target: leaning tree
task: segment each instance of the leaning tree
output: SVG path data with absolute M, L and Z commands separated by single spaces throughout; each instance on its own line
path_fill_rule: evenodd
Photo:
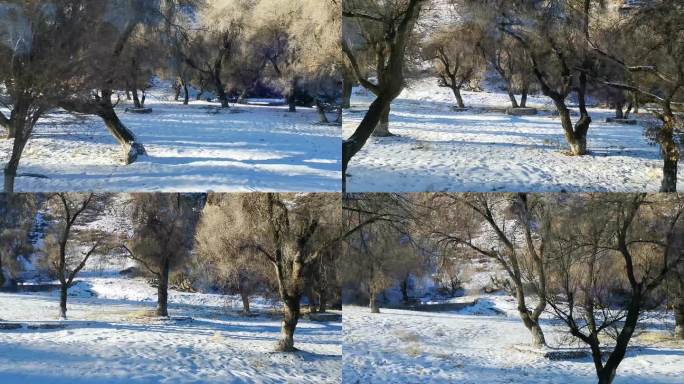
M 343 2 L 343 34 L 342 49 L 359 83 L 375 95 L 376 99 L 371 104 L 368 111 L 353 134 L 343 142 L 343 185 L 346 180 L 346 171 L 351 158 L 361 150 L 371 135 L 377 131 L 376 135 L 389 135 L 388 125 L 390 106 L 392 102 L 401 92 L 404 86 L 404 81 L 407 50 L 422 10 L 429 0 L 390 1 L 380 0 L 369 1 L 363 0 L 348 0 Z M 368 64 L 374 69 L 375 83 L 369 79 L 367 70 L 361 65 L 368 60 L 360 61 L 364 56 L 373 56 L 374 60 Z

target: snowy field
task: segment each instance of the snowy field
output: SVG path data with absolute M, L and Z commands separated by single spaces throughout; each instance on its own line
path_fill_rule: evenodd
M 463 92 L 466 105 L 473 108 L 466 112 L 452 112 L 453 95 L 449 89 L 437 87 L 434 78 L 412 84 L 392 105 L 389 130 L 398 136 L 386 138 L 370 138 L 363 150 L 352 159 L 349 166 L 348 191 L 353 192 L 379 192 L 461 191 L 480 192 L 503 191 L 616 191 L 659 191 L 662 174 L 659 148 L 645 139 L 643 125 L 624 125 L 605 123 L 605 119 L 614 115 L 612 110 L 590 109 L 593 120 L 588 137 L 589 156 L 573 157 L 565 155 L 566 146 L 559 118 L 552 115 L 553 107 L 547 97 L 531 97 L 527 105 L 543 109 L 538 116 L 513 117 L 497 110 L 510 106 L 506 93 Z M 351 136 L 363 117 L 372 98 L 357 89 L 352 100 L 352 109 L 345 112 L 343 132 L 345 137 Z M 684 180 L 684 176 L 680 175 L 680 185 Z
M 91 117 L 83 118 L 57 112 L 40 122 L 24 153 L 19 169 L 19 174 L 38 174 L 49 178 L 17 177 L 15 190 L 19 192 L 80 191 L 134 192 L 159 191 L 205 192 L 209 190 L 220 192 L 251 191 L 340 191 L 341 147 L 340 126 L 317 125 L 318 117 L 314 109 L 301 107 L 297 113 L 287 113 L 287 107 L 263 105 L 239 105 L 232 109 L 216 112 L 217 103 L 193 102 L 189 106 L 167 101 L 167 96 L 149 97 L 146 106 L 153 109 L 153 114 L 143 115 L 125 113 L 123 104 L 117 111 L 124 124 L 137 135 L 139 141 L 145 145 L 148 154 L 129 166 L 121 164 L 121 149 L 99 118 Z M 0 139 L 0 165 L 8 161 L 11 153 L 11 141 Z
M 341 375 L 341 323 L 330 323 L 301 320 L 295 334 L 295 345 L 302 351 L 295 354 L 272 353 L 280 328 L 277 303 L 257 299 L 252 305 L 258 316 L 246 318 L 239 315 L 239 297 L 169 291 L 170 320 L 157 320 L 144 315 L 156 305 L 156 290 L 148 286 L 144 280 L 108 276 L 100 277 L 87 273 L 73 291 L 68 303 L 68 321 L 58 323 L 58 293 L 0 293 L 0 316 L 3 320 L 28 324 L 58 324 L 65 328 L 30 330 L 0 330 L 0 382 L 4 384 L 23 383 L 259 383 L 338 383 Z
M 452 312 L 423 312 L 381 308 L 381 314 L 370 314 L 366 307 L 344 306 L 344 351 L 343 383 L 448 383 L 471 384 L 491 383 L 550 384 L 592 384 L 596 382 L 593 363 L 590 358 L 553 360 L 515 347 L 530 344 L 532 338 L 518 317 L 513 299 L 505 296 L 486 295 L 457 298 L 454 302 L 470 302 L 479 299 L 476 305 Z M 684 343 L 667 339 L 665 331 L 660 326 L 658 330 L 650 330 L 631 342 L 640 348 L 630 350 L 618 369 L 616 384 L 680 384 L 684 373 Z M 561 346 L 562 326 L 547 319 L 541 323 L 551 346 Z M 666 323 L 671 329 L 673 320 L 669 319 Z

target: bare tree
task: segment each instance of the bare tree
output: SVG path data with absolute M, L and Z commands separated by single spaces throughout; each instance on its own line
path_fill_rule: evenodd
M 443 194 L 437 196 L 429 207 L 433 212 L 433 218 L 438 224 L 429 226 L 432 235 L 439 245 L 456 249 L 461 248 L 469 249 L 498 263 L 505 271 L 511 283 L 510 289 L 516 298 L 518 311 L 523 323 L 533 336 L 534 346 L 545 346 L 545 337 L 539 323 L 540 317 L 546 307 L 547 259 L 545 248 L 546 242 L 545 229 L 549 223 L 542 200 L 530 199 L 527 195 L 521 194 L 514 196 L 478 194 L 467 195 Z M 538 297 L 537 302 L 532 308 L 528 307 L 526 284 L 532 284 Z M 486 239 L 484 244 L 479 236 L 491 236 Z
M 9 118 L 0 112 L 1 125 L 8 128 L 8 138 L 13 139 L 12 154 L 4 169 L 4 192 L 14 192 L 14 184 L 21 157 L 38 121 L 63 98 L 73 93 L 81 85 L 77 79 L 84 60 L 78 53 L 87 25 L 75 23 L 83 16 L 77 6 L 70 10 L 66 6 L 56 7 L 55 12 L 48 12 L 44 2 L 31 0 L 22 2 L 10 1 L 0 1 L 0 17 L 3 21 L 0 25 L 0 82 L 3 90 L 0 96 L 0 105 L 10 110 Z
M 195 194 L 180 194 L 138 194 L 133 196 L 133 214 L 134 230 L 133 237 L 123 247 L 128 257 L 136 261 L 157 280 L 157 302 L 156 315 L 162 317 L 168 317 L 168 290 L 170 273 L 184 265 L 191 255 L 195 230 L 204 201 L 204 196 Z
M 294 334 L 300 315 L 300 304 L 304 289 L 306 271 L 328 252 L 337 248 L 342 236 L 340 229 L 339 195 L 331 194 L 245 194 L 229 196 L 231 218 L 230 233 L 232 246 L 240 251 L 253 250 L 272 264 L 277 280 L 280 297 L 284 305 L 280 339 L 276 346 L 276 351 L 287 352 L 295 351 L 294 342 Z
M 74 280 L 84 267 L 92 256 L 107 249 L 108 239 L 107 234 L 99 230 L 87 228 L 86 224 L 103 211 L 105 207 L 105 197 L 92 194 L 75 194 L 59 193 L 50 197 L 49 201 L 52 205 L 52 214 L 55 215 L 56 220 L 45 242 L 45 247 L 47 259 L 51 273 L 55 274 L 60 283 L 60 319 L 67 320 L 67 305 L 68 291 L 74 284 Z
M 684 103 L 684 41 L 680 33 L 684 22 L 681 16 L 684 11 L 683 4 L 674 0 L 658 0 L 642 4 L 626 18 L 618 18 L 615 22 L 603 27 L 601 35 L 591 39 L 590 44 L 593 50 L 613 67 L 617 67 L 621 70 L 598 78 L 602 84 L 621 90 L 630 92 L 637 97 L 647 98 L 658 104 L 658 108 L 650 110 L 662 123 L 657 136 L 663 160 L 663 177 L 660 192 L 676 192 L 678 166 L 680 155 L 675 134 L 682 126 L 674 111 Z
M 430 35 L 430 39 L 423 48 L 422 54 L 425 59 L 435 63 L 435 69 L 439 77 L 441 85 L 451 89 L 456 99 L 457 107 L 465 109 L 465 104 L 461 95 L 461 89 L 479 79 L 482 75 L 485 64 L 477 46 L 483 37 L 483 33 L 475 23 L 465 23 L 456 27 L 446 27 Z
M 351 158 L 361 150 L 370 136 L 377 130 L 379 135 L 389 135 L 388 125 L 391 102 L 400 94 L 404 86 L 404 73 L 407 49 L 422 9 L 428 1 L 424 0 L 394 1 L 366 1 L 348 0 L 343 2 L 343 13 L 344 19 L 342 48 L 358 81 L 362 86 L 375 94 L 376 98 L 370 106 L 368 111 L 352 136 L 343 142 L 343 185 L 346 180 L 346 171 Z M 373 67 L 377 81 L 371 82 L 359 62 L 359 52 L 366 49 L 372 50 L 375 58 Z M 359 42 L 349 40 L 353 38 L 362 40 Z
M 32 245 L 29 240 L 29 235 L 33 228 L 37 209 L 38 197 L 31 194 L 0 194 L 0 287 L 4 287 L 7 284 L 16 285 L 15 277 L 16 278 L 21 269 L 20 257 L 29 255 L 32 249 Z
M 580 241 L 561 237 L 570 247 L 561 248 L 578 250 L 579 257 L 565 257 L 566 261 L 560 264 L 561 275 L 558 295 L 547 295 L 549 304 L 558 318 L 564 322 L 572 335 L 590 347 L 599 384 L 609 384 L 613 382 L 618 366 L 624 358 L 630 341 L 635 332 L 639 318 L 647 304 L 648 297 L 684 259 L 684 245 L 681 234 L 684 229 L 684 207 L 679 196 L 658 196 L 649 197 L 644 194 L 594 196 L 595 202 L 579 208 L 592 210 L 591 219 L 596 220 L 582 236 Z M 618 259 L 622 264 L 621 276 L 627 285 L 627 300 L 617 309 L 610 307 L 610 292 L 607 288 L 607 272 Z M 606 360 L 603 356 L 601 337 L 612 337 L 615 343 Z

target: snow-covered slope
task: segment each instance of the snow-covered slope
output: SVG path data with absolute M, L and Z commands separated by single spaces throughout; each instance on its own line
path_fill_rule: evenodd
M 100 119 L 92 117 L 79 118 L 57 111 L 39 123 L 20 163 L 19 173 L 44 175 L 49 178 L 18 177 L 15 191 L 88 191 L 92 190 L 112 192 L 125 191 L 228 191 L 276 190 L 281 191 L 338 191 L 340 187 L 341 138 L 339 126 L 317 125 L 318 117 L 314 109 L 301 107 L 298 113 L 287 113 L 287 107 L 260 105 L 240 105 L 230 110 L 217 113 L 216 104 L 203 101 L 193 101 L 189 107 L 169 100 L 161 91 L 157 98 L 153 92 L 145 105 L 153 109 L 153 114 L 144 115 L 125 113 L 123 104 L 118 110 L 120 118 L 145 146 L 148 154 L 133 164 L 126 166 L 120 163 L 121 150 Z M 0 140 L 0 165 L 9 160 L 12 145 L 10 140 Z
M 658 191 L 662 176 L 659 149 L 645 138 L 643 125 L 622 125 L 604 122 L 613 115 L 613 111 L 594 108 L 590 110 L 593 119 L 588 138 L 589 156 L 573 157 L 564 154 L 566 146 L 559 118 L 554 116 L 548 99 L 543 97 L 530 97 L 530 105 L 544 110 L 538 116 L 520 117 L 508 116 L 500 110 L 509 106 L 508 96 L 501 92 L 463 92 L 465 103 L 473 109 L 465 112 L 451 111 L 454 101 L 450 89 L 438 87 L 435 78 L 414 82 L 392 105 L 389 129 L 398 136 L 386 138 L 371 138 L 363 149 L 352 160 L 349 167 L 348 191 L 352 192 L 375 191 L 417 192 L 422 191 L 570 191 Z M 352 101 L 354 107 L 344 115 L 343 136 L 349 137 L 360 122 L 372 98 L 358 88 Z

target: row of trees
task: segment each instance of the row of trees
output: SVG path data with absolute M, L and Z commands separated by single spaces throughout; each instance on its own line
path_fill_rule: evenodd
M 21 156 L 38 122 L 55 108 L 100 117 L 109 131 L 122 146 L 124 162 L 129 164 L 146 151 L 144 147 L 118 117 L 115 108 L 125 94 L 138 109 L 144 106 L 147 91 L 154 77 L 173 81 L 179 98 L 182 90 L 185 105 L 189 103 L 191 90 L 196 89 L 198 98 L 210 91 L 227 108 L 231 95 L 246 96 L 259 87 L 268 87 L 285 95 L 294 113 L 298 96 L 309 95 L 318 107 L 322 121 L 328 121 L 324 112 L 339 101 L 340 55 L 339 51 L 340 5 L 335 1 L 237 0 L 164 0 L 146 1 L 122 0 L 75 0 L 25 1 L 3 0 L 0 4 L 0 109 L 0 126 L 7 132 L 6 138 L 14 140 L 11 157 L 4 170 L 4 191 L 12 192 Z
M 525 107 L 528 93 L 535 88 L 552 100 L 559 114 L 566 141 L 573 155 L 582 156 L 587 152 L 587 138 L 592 120 L 587 107 L 589 97 L 603 99 L 615 107 L 617 117 L 624 117 L 624 108 L 628 103 L 627 113 L 644 101 L 652 103 L 649 109 L 660 122 L 658 138 L 664 162 L 662 192 L 675 192 L 679 154 L 675 133 L 682 127 L 674 111 L 681 107 L 684 96 L 684 53 L 681 33 L 684 10 L 680 2 L 669 0 L 649 1 L 626 12 L 619 1 L 610 2 L 591 0 L 517 1 L 488 0 L 484 1 L 454 0 L 448 6 L 458 16 L 429 24 L 423 15 L 446 5 L 428 0 L 345 1 L 343 12 L 344 19 L 343 48 L 351 76 L 344 77 L 347 82 L 360 84 L 377 96 L 352 136 L 345 140 L 343 148 L 343 166 L 345 170 L 352 157 L 360 150 L 371 135 L 389 136 L 388 119 L 391 102 L 399 95 L 409 78 L 428 62 L 442 85 L 452 89 L 459 107 L 465 107 L 460 91 L 462 87 L 475 83 L 490 70 L 498 75 L 504 84 L 513 108 Z M 575 99 L 579 108 L 579 118 L 574 122 L 568 105 Z M 440 8 L 440 14 L 448 11 Z
M 68 294 L 82 270 L 92 263 L 95 256 L 102 260 L 109 258 L 128 258 L 135 261 L 141 274 L 150 277 L 158 288 L 155 316 L 168 317 L 168 287 L 175 284 L 179 289 L 210 290 L 228 294 L 239 293 L 243 302 L 243 313 L 250 314 L 250 297 L 256 294 L 277 296 L 283 303 L 282 334 L 276 349 L 280 351 L 294 351 L 294 335 L 301 313 L 300 302 L 307 297 L 311 310 L 325 312 L 331 302 L 339 301 L 338 264 L 339 244 L 344 235 L 340 219 L 340 199 L 338 194 L 134 194 L 129 197 L 105 194 L 72 194 L 61 193 L 53 195 L 4 194 L 0 208 L 5 212 L 23 212 L 20 216 L 4 219 L 0 228 L 4 240 L 1 255 L 3 276 L 15 281 L 20 277 L 21 265 L 31 260 L 60 284 L 60 318 L 66 319 Z M 121 224 L 119 229 L 106 228 L 98 224 L 103 218 L 112 217 Z M 32 249 L 32 244 L 39 244 L 35 237 L 43 235 L 44 240 L 38 249 Z
M 676 312 L 677 338 L 684 338 L 684 293 L 681 283 L 684 279 L 684 200 L 678 195 L 613 194 L 539 195 L 515 194 L 427 194 L 410 196 L 354 195 L 345 200 L 345 218 L 349 226 L 371 217 L 379 219 L 363 236 L 350 236 L 343 256 L 363 265 L 355 274 L 362 277 L 372 312 L 378 312 L 376 300 L 378 293 L 391 286 L 401 285 L 407 275 L 421 276 L 434 273 L 439 279 L 453 275 L 453 265 L 486 258 L 500 267 L 506 278 L 499 284 L 515 297 L 521 321 L 529 331 L 534 345 L 546 346 L 541 314 L 549 313 L 564 324 L 571 337 L 590 348 L 599 383 L 611 383 L 633 337 L 638 331 L 640 322 L 650 310 L 662 310 L 667 302 Z M 606 359 L 605 345 L 611 345 Z

